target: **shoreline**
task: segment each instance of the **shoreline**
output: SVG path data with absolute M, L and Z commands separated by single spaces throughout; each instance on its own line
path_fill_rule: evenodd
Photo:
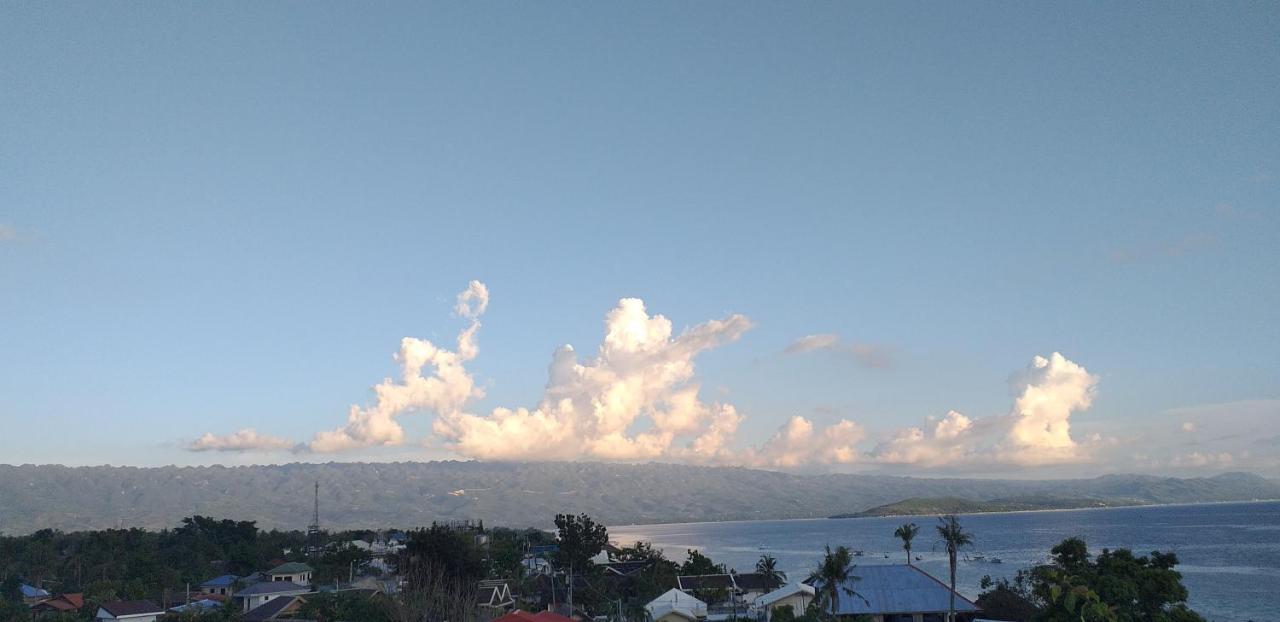
M 1083 511 L 1104 511 L 1111 510 L 1228 505 L 1247 505 L 1280 503 L 1280 499 L 1255 499 L 1244 501 L 1214 501 L 1171 503 L 1157 503 L 1095 507 L 1059 508 L 960 513 L 956 516 L 974 516 Z M 836 520 L 860 520 L 928 516 L 938 516 L 934 514 L 895 514 L 893 515 L 830 517 L 755 519 L 716 520 L 669 522 L 635 523 L 620 525 L 605 525 L 609 530 L 618 529 L 650 527 L 661 525 L 666 526 L 737 523 L 784 522 L 831 521 Z

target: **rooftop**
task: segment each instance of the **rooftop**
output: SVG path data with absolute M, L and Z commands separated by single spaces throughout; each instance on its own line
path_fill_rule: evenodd
M 855 567 L 852 574 L 857 578 L 847 582 L 846 587 L 853 590 L 857 595 L 840 594 L 837 615 L 872 615 L 894 613 L 938 613 L 948 611 L 950 588 L 935 577 L 914 566 L 902 565 L 868 565 Z M 957 593 L 955 603 L 957 612 L 974 612 L 978 609 L 973 602 Z
M 234 594 L 235 597 L 243 597 L 268 594 L 273 594 L 293 592 L 304 593 L 310 591 L 310 588 L 293 583 L 289 581 L 265 581 L 251 586 Z
M 314 571 L 308 564 L 300 562 L 288 562 L 280 565 L 270 570 L 267 574 L 271 575 L 294 574 L 300 574 Z
M 164 614 L 164 609 L 157 605 L 147 600 L 138 600 L 134 601 L 119 601 L 104 603 L 100 607 L 115 617 L 152 614 Z

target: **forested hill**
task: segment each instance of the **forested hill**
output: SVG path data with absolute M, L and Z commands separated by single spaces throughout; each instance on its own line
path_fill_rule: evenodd
M 585 512 L 607 524 L 822 517 L 860 511 L 912 497 L 952 497 L 977 501 L 1020 496 L 1046 495 L 1137 504 L 1280 499 L 1280 483 L 1242 473 L 1187 479 L 1115 474 L 1091 479 L 1045 481 L 917 478 L 869 475 L 801 475 L 733 467 L 699 467 L 664 464 L 548 463 L 496 463 L 447 461 L 423 463 L 342 463 L 228 467 L 84 467 L 0 465 L 0 533 L 21 534 L 45 527 L 67 530 L 130 527 L 158 528 L 175 525 L 183 517 L 195 514 L 257 521 L 262 528 L 304 529 L 312 517 L 312 483 L 320 481 L 321 521 L 325 528 L 414 527 L 441 520 L 478 519 L 494 525 L 547 527 L 555 513 Z

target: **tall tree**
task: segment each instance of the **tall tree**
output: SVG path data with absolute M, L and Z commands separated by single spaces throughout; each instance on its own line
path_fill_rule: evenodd
M 945 544 L 948 553 L 950 572 L 950 587 L 948 616 L 947 622 L 955 622 L 955 608 L 957 553 L 959 549 L 973 544 L 973 538 L 971 534 L 963 530 L 958 518 L 954 515 L 940 516 L 937 531 L 941 542 Z
M 811 573 L 808 579 L 815 589 L 817 598 L 822 604 L 823 609 L 833 621 L 838 615 L 841 592 L 850 597 L 860 596 L 850 585 L 859 579 L 851 573 L 853 569 L 852 557 L 847 547 L 839 546 L 834 550 L 826 544 L 824 557 L 819 564 Z
M 909 522 L 898 527 L 894 533 L 895 537 L 901 539 L 903 543 L 903 547 L 906 552 L 907 560 L 908 565 L 912 565 L 912 558 L 911 554 L 912 546 L 912 541 L 918 532 L 919 528 L 914 522 Z
M 558 549 L 556 553 L 557 564 L 562 568 L 567 567 L 566 581 L 568 585 L 567 602 L 572 612 L 573 602 L 573 579 L 575 568 L 579 570 L 585 569 L 590 563 L 591 559 L 600 553 L 608 542 L 607 528 L 603 525 L 595 523 L 587 514 L 575 515 L 560 514 L 554 519 L 558 532 Z
M 777 568 L 777 559 L 767 553 L 762 555 L 756 564 L 756 572 L 766 577 L 771 583 L 774 588 L 783 585 L 787 579 L 786 573 Z

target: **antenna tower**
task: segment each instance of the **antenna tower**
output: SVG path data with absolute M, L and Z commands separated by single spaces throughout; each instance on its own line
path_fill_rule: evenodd
M 321 550 L 321 538 L 319 522 L 319 505 L 318 500 L 319 484 L 317 479 L 314 485 L 314 509 L 312 522 L 308 527 L 307 536 L 308 552 L 308 556 L 312 558 L 319 557 Z

